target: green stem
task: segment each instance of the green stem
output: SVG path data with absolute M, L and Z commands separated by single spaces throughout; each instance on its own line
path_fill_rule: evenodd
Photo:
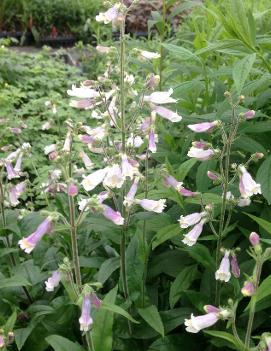
M 120 91 L 121 95 L 120 97 L 120 101 L 121 107 L 120 105 L 121 119 L 121 126 L 122 146 L 122 152 L 125 153 L 126 151 L 126 130 L 125 109 L 125 22 L 123 19 L 121 27 L 120 48 L 120 76 L 121 74 L 120 81 Z
M 163 0 L 163 7 L 162 11 L 163 21 L 163 30 L 160 36 L 160 42 L 161 40 L 160 47 L 160 52 L 159 69 L 159 73 L 160 79 L 159 86 L 159 90 L 162 91 L 163 85 L 163 75 L 164 57 L 164 49 L 162 45 L 165 38 L 166 26 L 166 0 Z
M 68 196 L 69 205 L 70 219 L 70 231 L 71 235 L 72 251 L 72 257 L 74 268 L 75 274 L 75 278 L 78 289 L 81 291 L 82 284 L 80 268 L 79 255 L 78 251 L 77 238 L 77 228 L 75 218 L 75 208 L 74 199 L 72 196 Z
M 256 264 L 256 271 L 255 275 L 256 279 L 255 284 L 255 294 L 252 296 L 250 304 L 249 317 L 246 334 L 245 341 L 245 346 L 248 348 L 250 345 L 250 341 L 251 335 L 254 319 L 256 306 L 257 298 L 257 292 L 259 284 L 262 269 L 262 265 L 263 263 L 260 257 L 257 261 Z

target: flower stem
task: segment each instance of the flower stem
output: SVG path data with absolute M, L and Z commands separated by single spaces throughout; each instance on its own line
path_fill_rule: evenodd
M 159 90 L 162 91 L 164 81 L 163 83 L 163 81 L 164 55 L 164 49 L 162 45 L 165 37 L 166 27 L 166 0 L 163 0 L 162 17 L 163 15 L 163 27 L 162 32 L 160 36 L 160 42 L 161 40 L 160 47 L 160 51 L 159 70 L 159 74 L 160 78 L 159 85 Z
M 72 196 L 68 196 L 69 205 L 70 219 L 70 231 L 71 235 L 72 251 L 72 258 L 74 267 L 75 275 L 75 280 L 79 290 L 80 292 L 82 285 L 79 257 L 77 241 L 77 228 L 75 218 L 75 208 L 74 199 Z
M 252 296 L 250 304 L 249 317 L 246 334 L 245 341 L 245 346 L 248 348 L 250 345 L 250 341 L 251 335 L 254 319 L 256 306 L 257 300 L 257 292 L 259 284 L 262 269 L 262 265 L 263 263 L 261 259 L 262 258 L 258 258 L 255 269 L 255 294 Z

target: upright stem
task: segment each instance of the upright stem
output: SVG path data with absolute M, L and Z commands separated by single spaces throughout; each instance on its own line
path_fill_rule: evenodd
M 252 296 L 250 304 L 249 317 L 246 334 L 245 341 L 245 346 L 248 348 L 250 345 L 250 341 L 253 324 L 254 320 L 256 304 L 257 300 L 257 292 L 259 284 L 262 268 L 262 264 L 263 264 L 262 260 L 258 258 L 255 269 L 256 269 L 255 278 L 255 294 Z
M 80 267 L 79 257 L 77 241 L 77 227 L 75 217 L 75 208 L 74 199 L 72 196 L 68 196 L 69 205 L 70 217 L 70 231 L 71 235 L 72 251 L 72 258 L 74 267 L 76 284 L 80 292 L 82 285 Z
M 231 147 L 235 137 L 238 127 L 238 120 L 236 117 L 235 105 L 232 108 L 232 116 L 230 130 L 228 136 L 225 141 L 227 147 L 224 146 L 221 156 L 221 167 L 220 167 L 223 172 L 223 189 L 222 200 L 219 225 L 218 236 L 216 251 L 216 269 L 218 268 L 219 264 L 220 253 L 222 241 L 222 237 L 224 229 L 226 211 L 227 203 L 227 194 L 229 185 L 229 181 L 230 161 Z M 216 280 L 215 295 L 215 304 L 218 305 L 220 304 L 220 289 L 221 285 L 220 281 Z M 225 164 L 223 167 L 223 160 L 225 156 Z
M 162 91 L 163 85 L 163 73 L 164 55 L 164 49 L 162 45 L 165 37 L 166 25 L 166 0 L 163 0 L 162 17 L 163 15 L 163 30 L 160 36 L 160 42 L 161 40 L 160 47 L 160 52 L 159 71 L 160 80 L 159 84 L 159 90 Z

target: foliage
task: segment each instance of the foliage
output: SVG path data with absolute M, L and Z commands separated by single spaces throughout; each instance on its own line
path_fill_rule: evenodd
M 197 6 L 188 1 L 185 5 L 193 10 L 174 37 L 170 37 L 165 16 L 155 16 L 152 25 L 158 27 L 158 35 L 153 39 L 138 41 L 122 35 L 118 43 L 98 42 L 111 48 L 106 56 L 89 47 L 93 59 L 84 56 L 84 73 L 65 65 L 60 57 L 52 58 L 46 50 L 37 55 L 19 55 L 5 48 L 0 49 L 0 70 L 1 160 L 26 142 L 33 145 L 29 156 L 24 155 L 23 169 L 28 186 L 17 207 L 8 207 L 7 199 L 1 196 L 1 240 L 0 323 L 5 334 L 14 330 L 15 342 L 7 347 L 24 351 L 69 350 L 109 351 L 114 350 L 174 351 L 181 350 L 266 350 L 270 322 L 270 190 L 270 75 L 269 53 L 271 37 L 267 30 L 270 19 L 267 1 L 254 2 L 237 0 L 207 1 Z M 114 163 L 121 164 L 121 154 L 127 152 L 130 159 L 137 161 L 142 176 L 132 209 L 122 206 L 123 200 L 133 181 L 127 177 L 122 189 L 100 185 L 88 192 L 82 184 L 83 177 L 79 170 L 86 166 L 79 156 L 83 149 L 90 157 L 96 168 L 83 168 L 85 176 Z M 143 99 L 151 94 L 150 77 L 161 75 L 160 88 L 165 91 L 172 87 L 177 101 L 174 107 L 183 118 L 174 124 L 157 116 L 154 127 L 159 137 L 157 153 L 149 148 L 150 129 L 144 134 L 140 126 L 155 108 Z M 204 306 L 216 303 L 220 306 L 215 315 L 227 320 L 204 332 L 192 334 L 186 332 L 184 322 L 192 315 L 204 314 Z M 197 243 L 191 246 L 185 245 L 184 236 L 190 230 L 179 226 L 178 219 L 195 212 L 204 212 L 206 221 Z M 54 218 L 53 232 L 42 239 L 30 255 L 21 252 L 17 241 L 36 231 L 47 216 Z M 67 88 L 87 79 L 83 87 L 89 93 L 89 83 L 96 94 L 94 100 L 86 100 L 88 104 L 99 102 L 91 109 L 72 108 L 66 95 Z M 250 195 L 251 203 L 248 207 L 237 206 L 243 192 L 239 186 L 242 170 L 238 165 L 245 165 L 257 183 L 261 184 L 262 194 Z M 93 330 L 80 333 L 78 320 L 83 299 L 96 293 L 102 301 L 100 308 L 92 308 Z M 232 275 L 228 282 L 218 283 L 214 276 L 225 253 L 238 258 L 241 274 Z M 214 150 L 220 149 L 214 157 L 202 162 L 187 156 L 194 140 L 204 141 Z M 96 196 L 103 190 L 110 191 L 106 202 L 125 219 L 124 226 L 104 217 Z M 167 206 L 162 213 L 147 211 L 137 205 L 146 197 L 153 200 L 167 199 Z M 98 126 L 106 132 L 106 139 L 83 145 L 79 136 Z M 44 282 L 56 270 L 61 270 L 61 283 L 52 293 L 44 290 Z M 195 134 L 187 125 L 220 120 L 208 133 Z M 51 180 L 50 176 L 57 168 L 62 170 L 61 178 L 56 180 L 60 192 L 43 191 Z M 130 133 L 142 136 L 143 144 L 137 149 L 123 146 Z M 44 147 L 56 143 L 57 158 L 51 161 L 44 154 Z M 160 59 L 142 60 L 140 49 L 159 52 Z M 7 194 L 15 180 L 9 181 L 1 164 L 1 183 Z M 80 199 L 91 199 L 87 213 L 77 208 Z M 164 182 L 169 174 L 178 180 L 178 185 L 166 187 Z M 243 286 L 249 291 L 248 281 L 255 290 L 252 296 L 245 296 Z M 69 195 L 67 186 L 76 185 L 79 194 Z M 197 194 L 185 196 L 183 185 Z M 123 128 L 123 112 L 130 130 Z M 252 109 L 257 113 L 250 119 L 245 118 Z M 50 128 L 43 130 L 44 122 L 50 122 Z M 207 178 L 207 171 L 213 171 L 213 179 Z M 255 235 L 249 238 L 250 232 L 258 232 L 260 239 Z M 20 128 L 21 134 L 15 134 L 13 128 Z M 70 148 L 63 152 L 66 141 Z M 85 49 L 79 44 L 82 56 Z

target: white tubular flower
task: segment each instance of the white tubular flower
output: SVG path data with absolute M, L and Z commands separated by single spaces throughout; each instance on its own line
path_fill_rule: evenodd
M 211 312 L 213 313 L 208 313 L 204 315 L 200 316 L 196 316 L 196 318 L 192 313 L 190 319 L 185 319 L 185 321 L 186 331 L 192 333 L 197 333 L 203 329 L 207 328 L 214 325 L 219 319 L 219 314 L 217 313 Z
M 58 287 L 59 284 L 61 279 L 61 273 L 58 271 L 54 271 L 52 274 L 52 276 L 48 278 L 48 279 L 45 283 L 46 287 L 46 291 L 49 292 L 53 292 L 56 287 Z
M 192 158 L 195 158 L 200 161 L 204 161 L 209 159 L 213 157 L 215 153 L 214 150 L 210 149 L 206 149 L 206 150 L 192 146 L 188 152 L 188 154 L 187 155 Z
M 161 199 L 157 201 L 153 200 L 145 199 L 141 199 L 143 200 L 135 200 L 135 203 L 139 204 L 139 205 L 147 211 L 155 212 L 158 213 L 162 213 L 164 209 L 166 206 L 166 199 Z
M 165 92 L 153 92 L 151 95 L 147 96 L 144 97 L 144 101 L 158 105 L 171 103 L 175 103 L 178 101 L 170 96 L 173 94 L 173 89 L 169 89 L 169 91 Z
M 66 91 L 69 96 L 80 98 L 78 99 L 91 99 L 99 97 L 99 92 L 86 86 L 82 86 L 78 88 L 74 85 L 72 85 L 72 89 Z
M 108 187 L 111 188 L 121 188 L 124 182 L 125 178 L 122 173 L 120 166 L 116 164 L 114 164 L 110 167 L 107 167 L 107 173 L 104 179 L 103 184 L 103 185 Z
M 140 56 L 144 59 L 151 60 L 160 58 L 162 56 L 159 53 L 155 52 L 148 51 L 144 50 L 139 50 L 139 52 Z
M 143 139 L 139 136 L 137 136 L 131 135 L 127 140 L 127 146 L 129 147 L 133 147 L 138 148 L 144 143 Z
M 218 280 L 222 281 L 227 282 L 229 281 L 231 277 L 230 266 L 230 261 L 229 257 L 230 255 L 230 251 L 228 250 L 227 249 L 222 260 L 219 268 L 216 272 L 215 275 L 215 279 Z
M 124 178 L 129 177 L 131 179 L 132 179 L 134 175 L 136 170 L 129 162 L 126 154 L 124 154 L 121 156 L 122 160 L 121 168 L 122 170 L 122 175 Z
M 203 228 L 203 226 L 204 222 L 202 221 L 197 224 L 185 235 L 184 234 L 184 239 L 181 241 L 185 244 L 189 246 L 192 246 L 196 244 L 199 237 L 202 232 Z
M 51 144 L 47 146 L 45 146 L 44 150 L 44 154 L 47 155 L 55 151 L 56 151 L 57 147 L 57 145 L 55 144 Z
M 105 177 L 108 170 L 108 167 L 101 169 L 94 172 L 87 176 L 81 183 L 83 187 L 86 191 L 90 191 L 92 190 L 103 181 Z
M 197 212 L 190 214 L 186 216 L 181 215 L 180 220 L 179 218 L 180 227 L 183 228 L 188 228 L 190 226 L 197 224 L 201 219 L 203 215 L 203 213 L 202 213 Z
M 251 176 L 249 172 L 247 172 L 246 168 L 242 165 L 240 165 L 239 168 L 240 174 L 241 172 L 240 179 L 239 188 L 241 195 L 242 198 L 248 198 L 252 196 L 252 195 L 261 194 L 261 185 L 255 182 Z

